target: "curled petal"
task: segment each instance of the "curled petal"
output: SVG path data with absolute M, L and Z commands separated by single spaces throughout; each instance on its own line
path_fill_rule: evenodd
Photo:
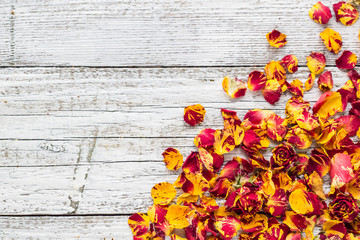
M 159 183 L 154 186 L 151 191 L 151 195 L 154 201 L 154 204 L 163 205 L 167 205 L 174 199 L 176 195 L 176 191 L 174 187 L 171 183 L 165 182 L 161 182 L 163 183 Z
M 337 90 L 341 95 L 342 96 L 343 104 L 343 105 L 347 105 L 348 102 L 352 103 L 352 102 L 356 101 L 357 97 L 356 94 L 356 90 L 354 86 L 354 85 L 351 80 L 348 80 L 341 89 Z M 351 115 L 351 110 L 350 113 Z
M 307 170 L 310 174 L 314 172 L 314 171 L 318 173 L 320 177 L 322 177 L 326 175 L 329 172 L 330 168 L 330 158 L 325 149 L 321 148 L 314 148 L 316 149 L 312 150 L 310 158 L 308 163 Z
M 232 186 L 234 184 L 231 182 L 226 178 L 222 178 L 220 179 L 219 179 L 215 186 L 209 191 L 210 193 L 216 197 L 224 198 L 228 196 L 228 194 L 234 190 Z
M 273 79 L 278 81 L 281 86 L 285 81 L 286 79 L 286 71 L 281 64 L 281 62 L 279 61 L 270 61 L 265 67 L 265 73 L 267 77 L 267 79 Z
M 319 36 L 323 41 L 328 50 L 336 54 L 340 51 L 342 44 L 342 40 L 341 35 L 337 32 L 330 28 L 326 28 L 323 32 L 321 32 Z
M 199 104 L 195 104 L 197 105 L 191 105 L 185 108 L 184 111 L 184 121 L 189 124 L 189 125 L 194 126 L 204 121 L 204 116 L 206 112 L 203 106 Z
M 349 51 L 345 50 L 342 54 L 336 61 L 336 66 L 340 69 L 353 69 L 355 66 L 357 62 L 357 56 L 353 53 Z
M 328 91 L 328 92 L 323 93 L 314 106 L 313 109 L 314 114 L 319 116 L 321 118 L 326 119 L 331 116 L 337 113 L 337 112 L 341 112 L 345 110 L 346 106 L 343 105 L 341 94 L 337 92 Z
M 322 73 L 325 67 L 326 63 L 326 59 L 323 53 L 312 52 L 309 56 L 306 57 L 307 63 L 307 65 L 311 73 L 318 74 Z
M 310 73 L 308 78 L 305 83 L 305 91 L 307 91 L 311 89 L 315 81 L 315 75 L 314 73 Z
M 278 48 L 282 47 L 287 43 L 286 39 L 286 35 L 284 34 L 283 34 L 277 30 L 274 29 L 274 30 L 266 35 L 267 40 L 271 46 Z
M 310 9 L 309 14 L 310 18 L 314 21 L 321 24 L 327 24 L 329 20 L 332 16 L 330 8 L 324 5 L 319 1 L 318 3 L 317 3 Z
M 258 91 L 262 89 L 265 85 L 267 79 L 265 74 L 262 72 L 258 71 L 254 71 L 249 74 L 247 85 L 250 90 L 254 91 Z
M 143 235 L 147 232 L 149 228 L 149 224 L 150 220 L 148 216 L 146 214 L 140 213 L 134 213 L 136 214 L 131 215 L 128 220 L 128 224 L 131 229 L 134 236 L 139 236 Z
M 232 98 L 238 98 L 244 96 L 247 90 L 245 82 L 239 79 L 235 78 L 231 78 L 227 76 L 223 79 L 222 86 L 223 88 L 226 93 Z
M 332 73 L 329 71 L 327 71 L 323 73 L 319 76 L 318 82 L 318 86 L 321 91 L 330 91 L 333 87 L 333 82 Z
M 281 60 L 281 64 L 286 67 L 289 72 L 292 73 L 296 72 L 298 69 L 298 60 L 296 56 L 292 55 L 288 55 L 286 56 Z
M 163 234 L 167 235 L 171 234 L 172 230 L 173 230 L 168 222 L 165 218 L 167 211 L 166 209 L 158 205 L 154 205 L 148 208 L 148 215 L 150 219 L 150 220 L 154 225 L 155 230 L 159 233 L 160 232 L 165 233 Z
M 330 170 L 331 182 L 332 187 L 336 188 L 340 188 L 341 187 L 352 180 L 355 176 L 353 172 L 353 170 L 351 162 L 351 158 L 348 154 L 342 153 L 336 153 L 331 159 L 331 166 Z
M 266 84 L 262 91 L 263 97 L 264 95 L 265 100 L 271 104 L 274 104 L 279 101 L 280 98 L 282 93 L 281 87 L 277 80 L 271 79 L 269 80 L 267 80 Z
M 359 17 L 359 13 L 355 6 L 349 3 L 347 3 L 343 1 L 340 2 L 333 5 L 333 9 L 335 13 L 336 17 L 336 21 L 339 22 L 339 21 L 346 26 L 348 26 L 352 25 L 356 22 Z
M 288 90 L 293 94 L 296 96 L 301 96 L 302 98 L 304 90 L 304 86 L 302 82 L 298 79 L 296 79 L 292 81 L 288 86 Z
M 323 191 L 323 180 L 319 174 L 315 171 L 313 173 L 309 175 L 305 175 L 305 179 L 306 179 L 308 185 L 311 189 L 313 191 L 322 199 L 326 199 L 326 197 Z
M 177 149 L 171 148 L 167 148 L 162 154 L 163 158 L 164 157 L 163 161 L 165 162 L 166 166 L 169 170 L 177 170 L 182 166 L 183 162 L 183 156 Z
M 189 207 L 185 206 L 173 205 L 171 205 L 168 209 L 166 216 L 165 216 L 171 227 L 174 228 L 182 229 L 190 225 L 190 223 L 187 218 L 190 211 Z
M 293 126 L 295 127 L 290 128 L 285 136 L 285 140 L 290 144 L 300 149 L 306 149 L 310 147 L 312 143 L 312 139 L 311 136 L 309 136 L 308 132 L 298 126 Z

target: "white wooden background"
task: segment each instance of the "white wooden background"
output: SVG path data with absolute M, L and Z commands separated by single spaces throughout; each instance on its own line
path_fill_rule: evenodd
M 261 94 L 248 93 L 239 100 L 230 100 L 221 88 L 221 80 L 225 75 L 236 76 L 245 80 L 252 70 L 261 70 L 269 60 L 279 60 L 287 54 L 295 54 L 300 60 L 299 72 L 288 77 L 305 81 L 308 75 L 305 58 L 312 51 L 324 52 L 328 60 L 327 70 L 332 70 L 336 89 L 347 81 L 346 72 L 334 68 L 336 56 L 326 50 L 318 35 L 326 27 L 315 23 L 308 17 L 308 11 L 316 0 L 206 0 L 1 0 L 0 5 L 0 177 L 0 239 L 132 239 L 127 223 L 128 215 L 138 211 L 145 211 L 152 203 L 150 194 L 151 186 L 162 181 L 174 181 L 179 173 L 166 170 L 160 154 L 168 147 L 176 147 L 186 156 L 193 150 L 193 137 L 204 127 L 221 127 L 220 107 L 237 110 L 242 118 L 247 110 L 260 107 L 273 110 L 284 117 L 284 104 L 291 95 L 284 95 L 275 106 L 265 103 Z M 343 48 L 359 55 L 359 22 L 349 28 L 337 23 L 334 16 L 328 25 L 342 34 Z M 183 107 L 197 103 L 203 104 L 207 111 L 204 123 L 195 127 L 189 127 L 182 121 Z M 270 48 L 265 37 L 274 27 L 287 35 L 288 44 L 282 49 Z M 316 85 L 313 90 L 304 97 L 314 103 L 319 95 Z M 335 1 L 323 0 L 324 4 L 331 6 Z

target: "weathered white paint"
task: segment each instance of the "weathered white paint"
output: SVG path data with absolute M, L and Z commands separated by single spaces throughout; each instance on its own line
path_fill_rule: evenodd
M 59 216 L 53 217 L 47 216 L 37 217 L 0 217 L 0 239 L 27 239 L 31 240 L 40 239 L 70 239 L 103 240 L 128 240 L 132 239 L 131 231 L 127 227 L 127 216 L 65 216 L 63 217 Z
M 328 65 L 333 66 L 337 56 L 327 51 L 317 35 L 325 28 L 330 27 L 340 32 L 343 38 L 343 50 L 350 50 L 359 55 L 358 23 L 348 28 L 336 22 L 334 16 L 326 27 L 309 20 L 308 10 L 315 2 L 308 0 L 287 1 L 283 0 L 203 1 L 139 0 L 135 1 L 97 0 L 31 0 L 27 1 L 1 0 L 0 5 L 0 65 L 9 67 L 0 69 L 0 174 L 3 178 L 0 182 L 0 214 L 9 216 L 0 217 L 0 239 L 130 239 L 131 235 L 127 225 L 127 215 L 139 211 L 145 211 L 151 204 L 150 189 L 156 182 L 176 180 L 178 172 L 168 171 L 162 162 L 161 152 L 168 147 L 177 147 L 186 157 L 193 148 L 192 138 L 204 127 L 221 128 L 220 107 L 237 110 L 241 119 L 249 109 L 258 108 L 271 109 L 283 117 L 285 103 L 291 95 L 287 93 L 274 107 L 264 101 L 260 93 L 247 93 L 245 97 L 237 100 L 229 99 L 221 88 L 221 79 L 227 75 L 246 80 L 252 70 L 261 70 L 269 60 L 278 60 L 288 54 L 296 54 L 302 66 L 297 73 L 288 76 L 290 80 L 298 78 L 304 82 L 308 75 L 305 58 L 312 50 L 326 53 Z M 204 104 L 207 112 L 204 124 L 190 128 L 182 121 L 183 107 L 196 103 Z M 267 44 L 265 34 L 275 28 L 287 34 L 288 43 L 283 49 L 274 49 Z M 333 74 L 336 90 L 348 79 L 345 72 L 332 67 L 327 67 Z M 304 95 L 313 105 L 320 93 L 315 84 L 314 89 Z M 226 157 L 226 161 L 242 152 L 238 150 Z M 23 215 L 50 214 L 59 216 L 24 216 Z M 34 66 L 34 68 L 17 68 L 8 66 Z M 107 68 L 87 68 L 78 66 L 98 66 Z M 98 214 L 117 214 L 122 216 L 102 216 Z M 48 69 L 40 66 L 62 66 Z M 325 0 L 323 4 L 330 5 L 334 2 Z M 81 216 L 77 214 L 92 214 L 98 216 Z M 191 69 L 185 66 L 205 66 Z M 243 66 L 239 67 L 213 67 L 209 66 Z M 174 66 L 171 68 L 162 68 L 157 66 Z
M 156 66 L 160 65 L 173 66 L 256 65 L 263 64 L 273 59 L 279 59 L 287 54 L 295 54 L 303 65 L 307 55 L 312 51 L 325 52 L 330 64 L 334 65 L 335 55 L 328 52 L 318 36 L 323 29 L 330 27 L 341 33 L 344 41 L 343 49 L 351 50 L 358 54 L 359 44 L 358 36 L 359 22 L 349 28 L 335 21 L 334 16 L 326 27 L 309 20 L 308 11 L 316 1 L 308 0 L 287 1 L 283 0 L 214 0 L 204 1 L 182 0 L 178 1 L 166 0 L 128 0 L 124 1 L 112 0 L 29 0 L 25 1 L 9 0 L 1 4 L 5 7 L 3 21 L 6 27 L 0 35 L 0 40 L 5 39 L 4 47 L 0 55 L 1 65 L 38 65 L 97 66 Z M 275 28 L 288 35 L 288 44 L 282 49 L 274 49 L 268 45 L 265 35 Z M 324 0 L 323 3 L 331 7 L 334 1 Z M 14 12 L 14 16 L 10 14 L 9 3 Z

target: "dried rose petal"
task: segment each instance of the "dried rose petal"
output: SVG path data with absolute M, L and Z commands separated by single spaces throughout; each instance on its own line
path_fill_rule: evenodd
M 338 112 L 343 112 L 346 106 L 343 106 L 342 97 L 341 99 L 341 94 L 337 92 L 328 91 L 328 92 L 323 93 L 314 106 L 313 109 L 314 114 L 319 116 L 321 118 L 326 119 L 331 116 L 337 113 Z
M 336 66 L 340 69 L 353 69 L 355 66 L 357 62 L 357 56 L 353 53 L 349 51 L 344 51 L 340 57 L 336 60 Z
M 263 72 L 255 71 L 254 71 L 249 74 L 247 85 L 250 90 L 254 91 L 258 91 L 262 89 L 265 85 L 267 79 L 265 74 Z
M 194 142 L 195 146 L 199 148 L 202 147 L 212 147 L 214 143 L 215 139 L 214 140 L 214 135 L 216 130 L 208 128 L 209 129 L 205 129 L 201 130 L 199 134 L 194 138 Z
M 311 73 L 318 74 L 322 73 L 325 67 L 326 63 L 326 59 L 323 53 L 312 52 L 309 56 L 306 57 L 307 63 L 307 65 Z
M 236 146 L 234 137 L 233 132 L 231 129 L 224 129 L 220 130 L 216 130 L 215 135 L 214 133 L 215 140 L 214 147 L 215 153 L 221 155 L 225 153 L 227 153 L 233 150 L 235 147 Z
M 277 61 L 270 61 L 265 67 L 265 73 L 267 77 L 268 80 L 273 79 L 278 81 L 280 85 L 284 84 L 286 79 L 286 71 L 281 64 L 281 62 Z
M 279 101 L 280 98 L 282 93 L 281 87 L 277 80 L 271 79 L 269 80 L 267 80 L 266 84 L 262 91 L 263 97 L 264 95 L 265 100 L 271 104 L 274 104 Z
M 337 153 L 331 158 L 331 162 L 330 175 L 332 180 L 331 183 L 332 187 L 339 188 L 343 186 L 345 184 L 351 181 L 355 176 L 353 172 L 350 155 L 342 153 Z
M 241 226 L 241 229 L 245 232 L 250 233 L 257 232 L 261 232 L 268 228 L 268 218 L 263 214 L 256 214 L 253 219 L 249 222 L 243 222 Z
M 269 213 L 275 217 L 282 216 L 284 215 L 286 208 L 288 204 L 288 200 L 286 196 L 285 191 L 282 189 L 277 189 L 273 195 L 269 197 L 268 201 L 266 202 L 266 206 L 265 210 Z
M 163 161 L 165 162 L 166 166 L 169 170 L 177 170 L 182 166 L 183 162 L 183 156 L 177 149 L 171 148 L 167 148 L 162 154 L 164 158 Z
M 359 13 L 355 6 L 349 3 L 347 3 L 343 1 L 340 2 L 335 4 L 333 4 L 333 9 L 335 13 L 336 17 L 336 21 L 339 22 L 339 21 L 346 26 L 348 26 L 352 25 L 356 22 L 359 17 Z
M 174 187 L 171 183 L 166 182 L 162 182 L 155 185 L 151 190 L 151 195 L 154 201 L 154 204 L 163 205 L 167 205 L 174 199 L 176 195 L 176 191 Z
M 285 66 L 290 73 L 293 73 L 297 71 L 298 69 L 298 60 L 296 56 L 292 55 L 288 55 L 286 56 L 281 60 L 281 64 Z
M 274 29 L 274 30 L 266 35 L 267 40 L 271 46 L 278 48 L 282 47 L 287 43 L 286 39 L 286 35 L 284 34 L 283 34 L 277 30 Z
M 204 121 L 204 116 L 206 112 L 203 106 L 199 104 L 195 104 L 197 105 L 191 105 L 185 108 L 184 111 L 184 121 L 189 124 L 189 125 L 194 126 Z
M 336 197 L 329 205 L 329 213 L 332 219 L 342 221 L 347 223 L 353 221 L 357 216 L 360 211 L 355 199 L 350 195 L 346 195 L 342 193 L 341 193 L 336 196 Z
M 224 91 L 232 98 L 238 98 L 244 96 L 247 90 L 245 82 L 239 79 L 235 78 L 231 78 L 227 76 L 223 79 L 222 86 Z
M 134 236 L 140 236 L 145 234 L 148 230 L 149 226 L 149 222 L 150 222 L 149 218 L 146 214 L 140 213 L 136 213 L 132 215 L 131 215 L 128 220 L 128 224 L 131 229 Z
M 303 97 L 304 87 L 303 83 L 298 79 L 293 80 L 289 85 L 288 83 L 288 90 L 293 94 L 296 96 L 300 96 Z
M 310 18 L 314 21 L 321 24 L 327 24 L 329 20 L 332 16 L 330 8 L 324 5 L 319 1 L 318 3 L 317 3 L 310 9 L 309 14 Z
M 329 91 L 333 88 L 333 84 L 332 73 L 330 71 L 326 71 L 319 76 L 318 81 L 318 86 L 321 91 Z
M 308 78 L 305 83 L 305 91 L 307 91 L 311 89 L 315 81 L 315 75 L 314 73 L 310 73 Z
M 220 217 L 216 218 L 215 225 L 214 223 L 215 227 L 216 228 L 223 238 L 220 238 L 226 240 L 231 240 L 237 233 L 240 229 L 240 220 L 233 216 L 226 216 L 224 217 Z
M 342 44 L 342 40 L 341 35 L 337 32 L 330 28 L 326 28 L 323 32 L 321 32 L 319 36 L 323 41 L 328 50 L 336 54 L 340 51 Z
M 291 207 L 296 213 L 301 214 L 314 215 L 312 214 L 318 215 L 320 214 L 322 207 L 323 207 L 316 194 L 309 192 L 308 192 L 303 189 L 300 188 L 295 190 L 290 194 L 289 198 L 289 202 Z
M 187 218 L 190 211 L 189 207 L 185 206 L 173 205 L 171 205 L 168 209 L 166 216 L 166 220 L 169 222 L 171 227 L 175 228 L 182 229 L 190 225 L 190 223 Z

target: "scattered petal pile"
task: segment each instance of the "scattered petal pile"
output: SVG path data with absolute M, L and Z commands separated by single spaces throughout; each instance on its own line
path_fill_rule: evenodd
M 360 211 L 358 203 L 360 199 L 360 145 L 355 139 L 360 136 L 360 75 L 354 68 L 357 62 L 357 55 L 345 49 L 336 61 L 336 66 L 340 69 L 348 70 L 347 75 L 349 80 L 337 90 L 334 90 L 334 81 L 331 71 L 325 71 L 326 59 L 323 53 L 313 52 L 306 58 L 309 74 L 307 79 L 303 81 L 296 79 L 288 81 L 287 74 L 295 73 L 298 69 L 298 58 L 293 55 L 286 55 L 282 59 L 270 61 L 262 71 L 254 71 L 249 74 L 247 82 L 226 76 L 221 84 L 226 94 L 233 98 L 245 96 L 248 87 L 251 91 L 260 91 L 270 104 L 276 104 L 286 90 L 292 95 L 286 102 L 283 118 L 273 111 L 257 109 L 250 110 L 240 119 L 236 112 L 228 109 L 220 109 L 224 126 L 218 129 L 206 128 L 200 131 L 194 139 L 195 150 L 189 153 L 184 162 L 182 153 L 174 148 L 168 148 L 162 153 L 165 166 L 170 170 L 179 170 L 179 176 L 174 183 L 162 182 L 155 185 L 151 190 L 153 205 L 149 207 L 147 213 L 135 213 L 129 218 L 128 223 L 136 240 L 164 240 L 167 235 L 170 240 L 229 240 L 233 239 L 246 240 L 279 239 L 283 240 L 320 239 L 347 240 L 360 239 Z M 357 9 L 349 3 L 340 2 L 333 5 L 336 19 L 346 26 L 352 25 L 360 17 Z M 342 42 L 340 34 L 327 27 L 320 35 L 327 49 L 334 54 L 340 53 Z M 184 120 L 188 125 L 194 126 L 204 121 L 205 109 L 201 104 L 187 106 L 184 111 Z M 327 24 L 332 16 L 330 8 L 318 2 L 309 11 L 310 18 L 320 24 Z M 279 48 L 286 44 L 286 35 L 274 30 L 266 35 L 270 45 Z M 304 92 L 312 89 L 317 77 L 318 88 L 323 92 L 313 105 L 304 99 Z M 317 237 L 313 235 L 315 227 L 322 229 Z M 324 188 L 325 179 L 330 179 L 329 189 Z M 231 151 L 232 159 L 225 159 Z M 347 112 L 347 105 L 352 108 Z M 247 157 L 239 157 L 240 153 Z

